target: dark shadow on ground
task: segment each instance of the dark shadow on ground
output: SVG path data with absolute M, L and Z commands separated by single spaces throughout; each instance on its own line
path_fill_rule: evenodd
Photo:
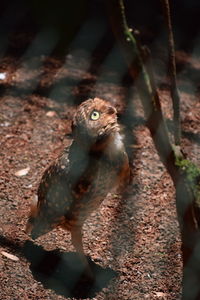
M 109 284 L 110 280 L 116 277 L 117 273 L 110 268 L 105 269 L 95 263 L 88 257 L 87 258 L 94 275 L 94 279 L 92 280 L 87 277 L 84 271 L 84 268 L 79 256 L 74 252 L 63 252 L 59 250 L 46 251 L 42 246 L 35 245 L 33 242 L 28 240 L 21 247 L 20 243 L 14 242 L 0 235 L 0 245 L 9 248 L 14 252 L 19 254 L 27 259 L 30 263 L 30 269 L 34 277 L 37 281 L 41 282 L 44 288 L 53 290 L 56 294 L 71 298 L 92 298 L 99 292 Z
M 199 133 L 195 133 L 187 131 L 183 131 L 182 133 L 184 137 L 191 141 L 192 142 L 200 144 L 200 135 Z
M 31 263 L 30 268 L 33 275 L 36 280 L 41 282 L 45 288 L 54 290 L 57 294 L 62 295 L 66 297 L 77 298 L 93 298 L 95 294 L 101 291 L 101 289 L 107 286 L 110 280 L 116 276 L 116 272 L 109 268 L 104 269 L 95 263 L 88 257 L 87 258 L 91 268 L 94 274 L 94 279 L 92 280 L 87 277 L 84 273 L 84 268 L 79 256 L 73 252 L 62 252 L 58 250 L 48 251 L 45 250 L 40 246 L 35 245 L 32 241 L 26 241 L 24 245 L 24 255 L 29 262 Z

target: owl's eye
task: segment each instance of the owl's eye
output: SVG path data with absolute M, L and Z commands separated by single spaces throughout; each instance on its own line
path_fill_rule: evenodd
M 90 116 L 90 119 L 94 121 L 99 119 L 100 115 L 100 112 L 99 112 L 95 110 L 93 111 L 92 112 Z

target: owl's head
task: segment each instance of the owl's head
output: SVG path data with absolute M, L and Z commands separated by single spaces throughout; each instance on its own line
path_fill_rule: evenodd
M 78 108 L 73 120 L 73 128 L 74 138 L 77 139 L 85 140 L 86 142 L 94 144 L 94 143 L 105 140 L 107 138 L 112 134 L 119 131 L 119 126 L 117 122 L 117 111 L 110 103 L 98 98 L 96 98 L 87 100 L 81 104 Z

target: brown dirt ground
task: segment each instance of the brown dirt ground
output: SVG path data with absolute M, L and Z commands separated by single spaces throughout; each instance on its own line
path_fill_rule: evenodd
M 148 130 L 145 126 L 143 112 L 134 89 L 129 90 L 129 97 L 132 104 L 134 126 L 129 133 L 133 138 L 129 149 L 132 154 L 131 165 L 133 176 L 130 186 L 123 200 L 117 195 L 110 193 L 98 210 L 94 212 L 84 225 L 84 244 L 85 252 L 92 261 L 91 264 L 95 271 L 96 280 L 93 284 L 84 281 L 81 275 L 81 267 L 75 254 L 70 239 L 70 235 L 62 230 L 55 230 L 43 236 L 33 243 L 24 232 L 29 210 L 29 203 L 35 193 L 43 171 L 47 166 L 70 141 L 70 130 L 71 120 L 74 110 L 73 102 L 77 97 L 83 100 L 85 92 L 111 101 L 121 111 L 128 92 L 116 79 L 118 75 L 110 70 L 102 70 L 106 75 L 106 81 L 103 74 L 94 85 L 90 85 L 90 80 L 96 80 L 96 76 L 87 72 L 87 62 L 81 50 L 67 55 L 65 64 L 56 58 L 34 57 L 23 60 L 16 60 L 11 56 L 2 59 L 0 72 L 4 72 L 7 77 L 0 82 L 1 93 L 0 102 L 0 188 L 0 299 L 8 300 L 31 299 L 95 299 L 122 300 L 161 299 L 180 299 L 182 266 L 179 229 L 176 214 L 174 190 L 171 180 L 158 157 Z M 200 106 L 198 97 L 195 93 L 195 87 L 182 76 L 179 83 L 181 87 L 181 111 L 183 130 L 183 142 L 184 150 L 194 162 L 200 165 L 200 146 L 199 142 Z M 167 86 L 163 84 L 159 91 L 165 115 L 170 126 L 171 112 L 171 103 Z M 19 259 L 16 261 L 3 255 L 2 251 L 15 255 Z M 25 176 L 16 176 L 16 172 L 28 168 Z M 179 63 L 182 63 L 183 56 L 179 55 Z M 84 79 L 87 83 L 77 85 Z

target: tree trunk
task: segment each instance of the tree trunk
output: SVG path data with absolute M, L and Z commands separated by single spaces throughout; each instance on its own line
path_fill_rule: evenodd
M 182 243 L 183 269 L 183 294 L 182 299 L 199 299 L 199 285 L 193 287 L 193 283 L 199 282 L 200 267 L 199 257 L 196 253 L 198 248 L 200 251 L 199 236 L 200 234 L 195 216 L 195 210 L 196 198 L 193 190 L 188 182 L 187 169 L 178 164 L 177 161 L 186 161 L 178 147 L 173 146 L 170 142 L 168 133 L 163 116 L 159 96 L 155 87 L 152 86 L 152 71 L 150 75 L 144 64 L 141 51 L 136 39 L 132 30 L 128 27 L 125 14 L 123 0 L 105 0 L 108 10 L 111 26 L 114 34 L 118 42 L 127 63 L 130 74 L 132 77 L 136 86 L 142 103 L 146 118 L 146 124 L 149 129 L 160 158 L 172 178 L 176 191 L 176 202 L 177 212 L 181 235 Z M 194 273 L 194 281 L 192 280 L 191 273 Z M 187 296 L 189 292 L 193 297 Z M 190 292 L 193 288 L 193 293 Z

